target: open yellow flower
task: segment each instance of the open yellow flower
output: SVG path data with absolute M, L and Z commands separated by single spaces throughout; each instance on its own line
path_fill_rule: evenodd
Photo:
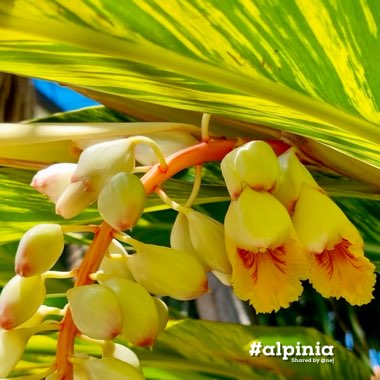
M 368 303 L 373 298 L 372 293 L 375 282 L 375 266 L 364 256 L 363 247 L 363 241 L 357 230 L 340 209 L 330 198 L 321 191 L 304 184 L 297 202 L 292 219 L 298 236 L 309 252 L 309 257 L 311 266 L 309 279 L 315 289 L 325 297 L 344 298 L 353 305 L 362 305 Z
M 235 293 L 241 300 L 249 300 L 251 305 L 255 307 L 257 312 L 267 312 L 276 311 L 281 307 L 288 307 L 290 302 L 297 300 L 302 292 L 301 279 L 307 278 L 307 263 L 303 249 L 293 229 L 290 217 L 282 204 L 268 192 L 259 192 L 246 187 L 236 201 L 232 201 L 226 215 L 225 222 L 226 248 L 233 269 L 231 282 Z

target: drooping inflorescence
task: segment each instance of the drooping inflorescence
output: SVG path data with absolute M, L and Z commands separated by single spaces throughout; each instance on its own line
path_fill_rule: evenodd
M 37 173 L 31 185 L 56 204 L 56 212 L 64 218 L 72 218 L 95 201 L 104 223 L 99 226 L 40 224 L 27 231 L 21 240 L 16 254 L 15 275 L 4 288 L 0 296 L 0 377 L 7 377 L 19 361 L 30 337 L 36 334 L 58 332 L 57 358 L 45 372 L 35 377 L 60 380 L 73 378 L 88 379 L 144 379 L 137 355 L 120 343 L 151 348 L 168 321 L 168 309 L 159 297 L 168 296 L 181 300 L 195 299 L 208 291 L 207 272 L 211 272 L 226 285 L 231 285 L 237 297 L 250 302 L 257 312 L 271 312 L 287 306 L 302 294 L 302 281 L 308 279 L 323 296 L 343 297 L 353 304 L 364 304 L 370 301 L 375 280 L 374 267 L 363 255 L 363 243 L 357 230 L 319 186 L 292 150 L 274 150 L 270 144 L 262 141 L 252 141 L 237 147 L 237 140 L 211 138 L 204 133 L 207 138 L 200 142 L 190 134 L 164 132 L 152 139 L 137 136 L 94 144 L 84 150 L 77 164 L 56 164 Z M 181 206 L 170 199 L 160 187 L 161 183 L 182 169 L 219 159 L 231 201 L 223 224 L 192 208 L 191 202 Z M 123 231 L 132 229 L 143 213 L 147 196 L 154 190 L 169 207 L 179 212 L 171 232 L 171 248 L 140 242 Z M 63 252 L 65 233 L 86 231 L 95 233 L 93 242 L 79 267 L 69 272 L 59 273 L 51 270 Z M 62 278 L 75 277 L 74 285 L 67 293 L 67 306 L 61 310 L 44 306 L 45 279 L 52 277 Z M 90 339 L 102 346 L 102 356 L 97 358 L 74 351 L 74 339 Z M 140 178 L 136 173 L 140 171 L 139 161 L 148 172 Z M 360 290 L 352 285 L 352 279 L 361 282 Z M 60 316 L 52 321 L 48 315 Z

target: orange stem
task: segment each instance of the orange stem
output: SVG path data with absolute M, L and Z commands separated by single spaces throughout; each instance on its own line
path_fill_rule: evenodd
M 141 180 L 144 186 L 146 194 L 152 193 L 163 182 L 182 170 L 197 165 L 212 161 L 219 161 L 223 159 L 225 155 L 238 146 L 246 142 L 241 139 L 230 139 L 220 138 L 202 142 L 173 154 L 167 158 L 167 168 L 164 172 L 157 163 L 152 169 L 143 176 Z M 75 286 L 81 286 L 93 283 L 94 281 L 90 279 L 89 275 L 97 271 L 108 247 L 112 240 L 114 229 L 104 221 L 96 233 L 94 239 L 87 252 L 79 268 Z M 73 321 L 70 308 L 68 308 L 62 321 L 57 344 L 57 353 L 56 366 L 61 380 L 73 380 L 73 368 L 72 364 L 69 360 L 73 354 L 75 337 L 78 331 Z M 266 141 L 270 144 L 277 155 L 281 154 L 290 147 L 281 141 Z

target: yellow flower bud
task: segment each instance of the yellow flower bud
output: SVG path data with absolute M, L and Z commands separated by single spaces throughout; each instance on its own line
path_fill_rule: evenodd
M 137 253 L 128 257 L 127 263 L 135 279 L 151 293 L 163 296 L 170 296 L 177 299 L 184 300 L 194 299 L 205 293 L 208 289 L 206 273 L 199 262 L 190 254 L 177 250 L 171 248 L 143 243 L 139 242 L 138 244 L 133 243 Z
M 247 185 L 247 184 L 242 182 L 239 173 L 236 169 L 235 164 L 235 159 L 239 149 L 235 149 L 229 153 L 225 156 L 221 162 L 221 169 L 226 185 L 226 186 L 232 200 L 234 200 L 238 198 L 240 194 Z
M 58 164 L 54 164 L 48 167 L 37 172 L 33 178 L 31 184 L 32 187 L 41 193 L 47 196 L 52 202 L 56 203 L 61 194 L 64 192 L 71 182 L 71 178 L 76 169 L 77 165 L 72 163 L 60 163 Z
M 191 209 L 186 215 L 189 225 L 189 233 L 191 241 L 198 258 L 206 264 L 210 269 L 225 273 L 231 273 L 232 268 L 228 259 L 224 241 L 224 225 L 201 213 Z
M 59 258 L 64 248 L 64 237 L 61 226 L 57 224 L 40 224 L 33 227 L 25 233 L 19 243 L 15 259 L 15 269 L 16 273 L 22 276 L 27 277 L 43 273 L 51 269 L 51 268 Z
M 110 358 L 106 358 L 98 359 L 90 359 L 85 361 L 85 366 L 87 370 L 90 380 L 103 380 L 107 379 L 118 380 L 144 380 L 144 377 L 140 370 L 125 362 L 115 358 Z
M 231 202 L 228 212 L 228 217 L 225 221 L 225 229 L 231 237 L 246 249 L 255 250 L 281 244 L 285 241 L 292 227 L 291 219 L 283 205 L 270 194 L 266 192 L 261 192 L 255 191 L 247 187 L 241 194 L 237 201 Z
M 33 333 L 31 329 L 19 328 L 21 329 L 10 330 L 8 331 L 4 330 L 0 331 L 0 377 L 3 378 L 7 377 L 12 370 L 20 360 L 23 353 L 25 349 L 27 343 L 30 337 Z
M 78 181 L 69 185 L 59 198 L 56 204 L 56 214 L 60 215 L 66 219 L 69 219 L 77 215 L 86 208 L 97 199 L 98 193 L 89 191 L 87 190 L 86 185 L 83 181 Z
M 286 207 L 289 212 L 293 212 L 295 204 L 299 197 L 303 184 L 307 184 L 319 190 L 319 186 L 305 167 L 299 160 L 292 150 L 288 150 L 280 156 L 278 159 L 280 166 L 281 175 L 274 193 L 275 197 Z
M 127 264 L 127 253 L 123 246 L 117 240 L 113 239 L 107 251 L 107 254 L 103 258 L 102 262 L 99 268 L 100 271 L 107 275 L 117 276 L 129 279 L 134 280 L 133 276 Z
M 83 151 L 79 159 L 77 168 L 72 178 L 72 182 L 80 181 L 85 182 L 86 190 L 97 193 L 102 187 L 105 181 L 110 177 L 119 172 L 131 172 L 134 167 L 134 155 L 129 139 L 117 139 L 119 140 L 108 141 L 95 144 L 89 147 Z
M 113 339 L 122 332 L 122 314 L 118 299 L 114 293 L 109 289 L 103 286 L 96 284 L 92 284 L 73 288 L 67 291 L 67 295 L 70 306 L 72 312 L 73 320 L 79 331 L 83 334 L 95 339 Z
M 225 273 L 231 273 L 231 267 L 228 260 L 224 242 L 224 228 L 222 224 L 201 213 L 191 209 L 187 209 L 187 211 L 179 213 L 173 226 L 171 233 L 171 247 L 194 255 L 206 270 L 216 270 Z
M 182 149 L 186 148 L 195 144 L 198 142 L 192 135 L 186 132 L 176 131 L 166 131 L 162 132 L 151 133 L 146 136 L 153 140 L 161 149 L 165 157 L 166 157 Z M 158 161 L 156 156 L 150 147 L 145 144 L 138 144 L 135 149 L 136 160 L 143 165 L 152 165 L 157 163 Z
M 164 301 L 156 297 L 152 297 L 155 304 L 159 319 L 159 332 L 162 332 L 165 328 L 169 319 L 169 311 L 167 306 Z
M 110 180 L 105 184 L 99 195 L 98 202 L 98 208 L 100 213 L 104 220 L 114 228 L 120 230 L 131 229 L 140 217 L 144 209 L 146 197 L 144 187 L 138 177 L 132 174 L 126 173 L 118 173 Z
M 232 199 L 236 199 L 243 190 L 247 186 L 255 190 L 273 191 L 276 185 L 276 182 L 279 178 L 280 172 L 279 165 L 275 154 L 269 144 L 262 141 L 252 141 L 228 153 L 221 163 L 222 173 L 226 182 L 227 188 Z
M 170 238 L 170 244 L 172 248 L 191 254 L 198 259 L 198 256 L 194 248 L 190 238 L 189 222 L 185 214 L 179 212 L 172 227 Z M 206 266 L 204 262 L 200 261 L 200 263 Z
M 242 181 L 246 183 L 251 188 L 255 190 L 262 190 L 269 191 L 274 189 L 276 182 L 279 178 L 280 170 L 277 158 L 270 145 L 262 141 L 252 141 L 238 148 L 234 163 L 236 169 Z
M 120 277 L 115 277 L 104 280 L 104 285 L 114 292 L 120 305 L 122 314 L 123 326 L 121 334 L 123 338 L 132 343 L 139 346 L 151 346 L 157 337 L 159 330 L 159 319 L 155 304 L 151 296 L 140 284 Z
M 16 328 L 17 327 L 32 317 L 44 300 L 46 292 L 45 286 L 43 278 L 39 275 L 25 278 L 17 275 L 6 284 L 1 293 L 0 298 L 0 327 L 7 330 Z

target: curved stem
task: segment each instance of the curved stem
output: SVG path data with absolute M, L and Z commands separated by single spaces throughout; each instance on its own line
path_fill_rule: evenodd
M 189 209 L 188 208 L 181 205 L 170 198 L 162 189 L 158 187 L 158 188 L 155 189 L 155 193 L 159 196 L 161 200 L 171 208 L 178 212 L 180 212 L 184 214 L 188 213 Z
M 185 207 L 191 207 L 195 200 L 199 192 L 201 185 L 202 175 L 202 171 L 203 165 L 197 165 L 195 168 L 195 174 L 192 192 L 191 193 L 185 205 Z

